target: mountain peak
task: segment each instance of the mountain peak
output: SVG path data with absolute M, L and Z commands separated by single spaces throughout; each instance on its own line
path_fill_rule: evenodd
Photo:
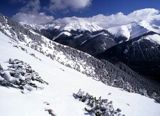
M 108 15 L 99 14 L 95 16 L 82 18 L 83 17 L 75 17 L 77 16 L 61 18 L 52 20 L 50 23 L 42 24 L 35 24 L 37 23 L 31 24 L 27 24 L 29 25 L 30 25 L 34 28 L 38 27 L 38 29 L 45 29 L 49 28 L 56 29 L 63 31 L 69 31 L 74 30 L 74 31 L 78 30 L 83 31 L 88 31 L 92 32 L 102 30 L 106 30 L 110 28 L 115 27 L 126 25 L 134 23 L 139 23 L 143 21 L 144 21 L 150 25 L 151 23 L 151 26 L 156 24 L 156 27 L 158 23 L 156 22 L 160 20 L 160 11 L 156 9 L 150 8 L 145 8 L 147 9 L 142 9 L 134 11 L 131 13 L 127 15 L 126 15 L 121 12 L 120 12 L 116 14 Z M 22 24 L 26 24 L 28 23 L 23 20 L 20 19 L 16 21 L 20 21 Z M 27 17 L 27 14 L 24 16 Z M 16 17 L 13 18 L 16 19 Z

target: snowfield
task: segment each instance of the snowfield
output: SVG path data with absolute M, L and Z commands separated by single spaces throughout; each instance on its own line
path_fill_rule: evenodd
M 39 74 L 43 80 L 49 83 L 49 85 L 45 85 L 42 90 L 37 89 L 30 92 L 31 91 L 24 90 L 24 93 L 21 92 L 21 90 L 13 88 L 7 88 L 0 85 L 0 116 L 53 116 L 49 112 L 50 109 L 56 116 L 82 116 L 86 113 L 84 109 L 86 106 L 84 103 L 74 99 L 73 94 L 74 93 L 81 89 L 86 92 L 97 97 L 102 96 L 102 98 L 108 99 L 109 101 L 113 101 L 114 108 L 119 108 L 122 110 L 122 114 L 124 114 L 127 116 L 160 116 L 160 104 L 154 102 L 154 100 L 140 95 L 120 90 L 122 89 L 107 86 L 101 82 L 92 79 L 92 78 L 85 75 L 79 72 L 69 68 L 62 65 L 56 61 L 54 61 L 38 52 L 28 47 L 21 45 L 26 49 L 28 53 L 27 52 L 12 46 L 17 44 L 8 37 L 4 35 L 4 34 L 0 32 L 0 63 L 2 67 L 6 65 L 7 61 L 11 58 L 14 59 L 18 59 L 23 61 L 30 65 L 32 69 L 39 73 Z M 33 53 L 42 60 L 39 60 L 31 55 L 29 53 Z

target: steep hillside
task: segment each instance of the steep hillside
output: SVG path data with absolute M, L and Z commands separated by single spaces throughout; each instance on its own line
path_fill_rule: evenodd
M 144 75 L 150 76 L 152 79 L 156 79 L 159 80 L 160 72 L 159 74 L 160 67 L 159 69 L 160 61 L 160 51 L 159 53 L 160 47 L 160 34 L 158 34 L 154 32 L 148 32 L 148 33 L 133 39 L 129 41 L 115 46 L 103 53 L 98 55 L 99 58 L 108 59 L 112 60 L 110 61 L 112 62 L 121 61 L 125 63 L 133 69 L 140 73 Z
M 108 85 L 117 87 L 122 88 L 127 91 L 132 92 L 138 93 L 153 98 L 157 101 L 159 101 L 159 96 L 160 94 L 159 87 L 156 83 L 150 82 L 144 78 L 133 74 L 131 75 L 130 75 L 116 67 L 110 63 L 106 61 L 105 63 L 85 53 L 69 47 L 56 43 L 39 34 L 38 34 L 32 30 L 28 30 L 28 29 L 9 19 L 6 17 L 2 16 L 0 17 L 1 25 L 1 31 L 8 36 L 12 38 L 15 42 L 20 43 L 33 49 L 39 52 L 53 60 L 55 60 L 64 65 L 68 67 L 72 68 L 89 76 L 93 77 L 93 78 L 102 82 Z M 22 49 L 24 49 L 19 46 L 15 45 L 15 47 Z
M 45 36 L 57 42 L 71 47 L 75 48 L 88 53 L 92 55 L 95 55 L 99 53 L 103 52 L 109 48 L 117 44 L 118 43 L 114 40 L 114 36 L 111 35 L 108 31 L 104 30 L 92 32 L 88 31 L 68 31 L 50 30 L 42 30 L 38 33 L 40 33 Z M 52 39 L 50 38 L 54 38 Z
M 100 107 L 97 111 L 94 106 L 88 106 L 87 98 L 84 97 L 90 96 L 100 102 L 103 100 L 103 109 L 105 109 L 105 115 L 114 116 L 120 115 L 133 116 L 141 115 L 149 116 L 153 115 L 155 116 L 159 116 L 160 112 L 159 110 L 160 106 L 159 104 L 154 102 L 154 100 L 140 95 L 131 93 L 112 87 L 103 84 L 99 81 L 93 80 L 92 78 L 74 70 L 66 67 L 55 60 L 53 60 L 46 56 L 25 45 L 21 42 L 18 42 L 1 32 L 0 33 L 0 54 L 0 66 L 1 64 L 0 73 L 0 105 L 0 115 L 7 116 L 21 116 L 22 114 L 25 116 L 61 116 L 73 116 L 94 115 L 98 113 L 102 113 L 102 109 Z M 66 56 L 61 54 L 58 57 L 62 59 Z M 83 100 L 78 98 L 83 95 Z M 98 105 L 100 103 L 92 102 Z M 95 109 L 91 112 L 90 109 Z M 80 91 L 77 93 L 78 89 Z M 87 94 L 83 92 L 84 90 Z M 46 83 L 39 83 L 44 82 Z

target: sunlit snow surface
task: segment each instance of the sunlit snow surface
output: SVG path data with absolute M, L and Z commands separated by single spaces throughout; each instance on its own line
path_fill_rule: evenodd
M 84 104 L 73 98 L 72 94 L 80 89 L 80 88 L 85 91 L 95 96 L 104 98 L 108 99 L 113 102 L 113 107 L 121 109 L 123 114 L 127 116 L 160 116 L 160 104 L 155 103 L 154 100 L 140 95 L 126 92 L 121 90 L 117 88 L 107 86 L 103 84 L 92 79 L 92 78 L 82 74 L 72 69 L 66 67 L 29 48 L 22 45 L 28 52 L 33 53 L 39 58 L 41 59 L 41 61 L 21 50 L 16 48 L 10 43 L 10 39 L 6 36 L 0 32 L 0 64 L 3 66 L 9 58 L 18 59 L 23 61 L 29 64 L 35 71 L 39 73 L 43 79 L 50 83 L 42 90 L 37 90 L 30 92 L 26 92 L 22 94 L 19 89 L 7 88 L 0 86 L 0 116 L 49 116 L 48 112 L 45 111 L 45 109 L 52 109 L 56 116 L 83 116 L 85 112 L 84 110 L 85 104 Z M 107 94 L 111 92 L 111 95 Z M 48 106 L 46 102 L 50 104 Z M 11 43 L 15 44 L 14 42 Z

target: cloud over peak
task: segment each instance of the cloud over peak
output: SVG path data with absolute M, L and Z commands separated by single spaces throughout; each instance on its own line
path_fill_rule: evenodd
M 26 24 L 45 24 L 50 22 L 54 20 L 54 18 L 55 17 L 46 15 L 46 13 L 40 11 L 42 10 L 40 0 L 28 0 L 25 4 L 20 10 L 19 12 L 15 14 L 12 18 L 17 21 L 20 22 L 22 22 Z M 13 0 L 16 2 L 22 2 L 22 0 Z
M 20 9 L 20 12 L 31 13 L 35 12 L 33 13 L 38 12 L 39 12 L 41 8 L 40 4 L 40 0 L 29 0 L 25 6 Z
M 23 21 L 23 23 L 30 24 L 45 24 L 50 22 L 54 20 L 54 18 L 53 16 L 49 16 L 46 14 L 51 13 L 52 13 L 56 12 L 60 10 L 67 11 L 75 11 L 79 9 L 83 9 L 91 5 L 92 0 L 48 0 L 47 3 L 49 7 L 47 9 L 47 5 L 45 6 L 44 6 L 40 3 L 43 1 L 39 0 L 9 0 L 13 3 L 23 3 L 24 6 L 20 9 L 18 13 L 16 13 L 13 17 L 13 19 L 18 21 L 19 22 Z M 48 13 L 44 12 L 47 11 Z
M 51 22 L 55 19 L 54 18 L 53 16 L 48 16 L 44 13 L 43 12 L 37 13 L 28 13 L 30 14 L 26 13 L 18 12 L 20 13 L 18 13 L 12 17 L 13 19 L 19 22 L 22 22 L 26 24 L 39 24 L 37 25 L 42 24 L 46 24 Z
M 83 9 L 91 5 L 92 0 L 50 0 L 50 5 L 49 6 L 50 10 L 63 10 L 67 9 L 74 10 Z

